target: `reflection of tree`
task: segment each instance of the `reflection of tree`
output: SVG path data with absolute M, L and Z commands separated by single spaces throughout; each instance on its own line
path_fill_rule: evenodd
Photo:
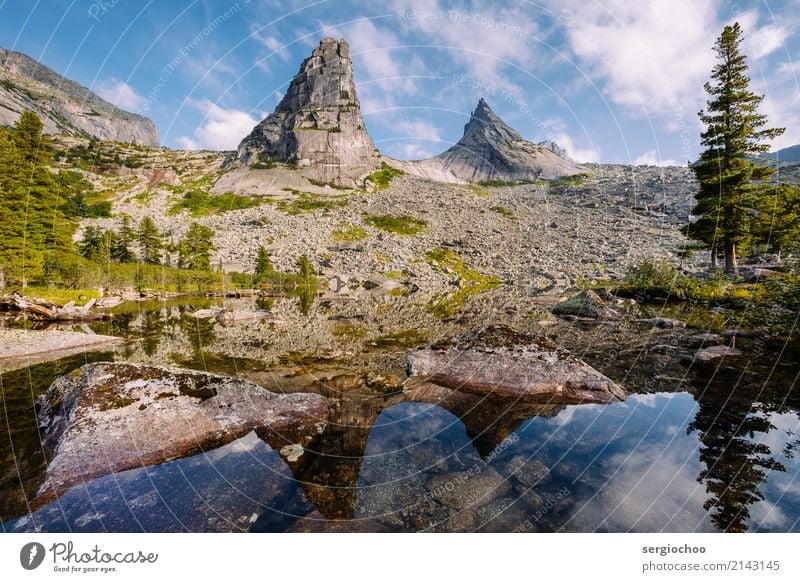
M 165 321 L 160 310 L 154 310 L 152 311 L 145 311 L 142 316 L 141 326 L 141 330 L 143 338 L 143 351 L 149 356 L 154 354 L 157 350 L 161 340 L 161 335 L 165 325 Z
M 205 319 L 201 319 L 186 315 L 181 318 L 182 329 L 195 354 L 201 352 L 203 347 L 208 346 L 216 340 L 215 330 L 216 320 L 213 318 Z
M 769 456 L 771 452 L 769 446 L 755 442 L 775 428 L 760 405 L 755 402 L 756 398 L 769 397 L 758 383 L 748 384 L 749 379 L 735 371 L 719 370 L 708 382 L 697 384 L 699 410 L 687 431 L 698 431 L 701 444 L 700 459 L 707 467 L 699 474 L 698 481 L 706 483 L 706 490 L 711 496 L 703 506 L 710 512 L 712 522 L 721 530 L 732 532 L 742 532 L 748 530 L 749 506 L 765 498 L 758 488 L 765 481 L 769 470 L 786 471 L 782 465 Z
M 302 315 L 307 315 L 310 313 L 317 291 L 316 287 L 312 286 L 304 286 L 306 285 L 298 287 L 290 294 L 299 298 L 298 307 Z

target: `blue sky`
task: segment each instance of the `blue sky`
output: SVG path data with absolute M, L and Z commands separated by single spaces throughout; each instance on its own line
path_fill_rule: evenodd
M 507 123 L 531 141 L 556 140 L 578 161 L 677 164 L 696 158 L 699 150 L 697 113 L 706 101 L 702 88 L 714 63 L 711 47 L 724 24 L 739 20 L 745 31 L 753 87 L 767 97 L 762 108 L 774 125 L 787 127 L 786 134 L 774 143 L 775 148 L 800 143 L 800 10 L 796 1 L 694 0 L 553 0 L 502 2 L 483 0 L 378 0 L 371 2 L 340 0 L 190 0 L 183 2 L 116 0 L 0 0 L 0 46 L 26 53 L 126 109 L 149 115 L 158 125 L 164 146 L 231 150 L 274 107 L 302 61 L 324 36 L 345 37 L 351 44 L 357 85 L 368 130 L 383 153 L 408 160 L 438 154 L 459 139 L 470 112 L 482 95 Z

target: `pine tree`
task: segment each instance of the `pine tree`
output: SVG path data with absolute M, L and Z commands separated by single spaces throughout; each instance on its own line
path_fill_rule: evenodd
M 307 255 L 304 254 L 298 259 L 297 264 L 300 276 L 309 284 L 311 283 L 314 277 L 313 267 Z
M 49 158 L 50 154 L 43 135 L 43 131 L 44 125 L 39 117 L 31 111 L 25 110 L 21 115 L 15 126 L 14 133 L 14 141 L 19 152 L 26 164 L 31 165 L 38 165 L 43 163 Z
M 770 186 L 765 182 L 774 171 L 753 161 L 751 156 L 768 151 L 770 147 L 762 142 L 782 134 L 783 129 L 763 129 L 767 122 L 766 116 L 757 112 L 764 97 L 749 91 L 748 67 L 740 50 L 742 35 L 741 27 L 737 24 L 725 27 L 714 48 L 718 62 L 712 70 L 711 80 L 703 86 L 710 97 L 706 111 L 701 111 L 698 115 L 707 128 L 701 134 L 701 142 L 706 148 L 692 168 L 700 184 L 692 214 L 700 218 L 697 223 L 688 225 L 684 231 L 687 235 L 709 246 L 714 254 L 718 249 L 725 252 L 725 272 L 735 273 L 737 269 L 736 255 L 738 248 L 748 242 L 750 221 L 758 194 Z
M 265 247 L 260 246 L 258 250 L 255 266 L 253 280 L 256 285 L 268 279 L 269 275 L 275 271 L 269 253 Z
M 210 253 L 214 248 L 213 241 L 213 230 L 194 221 L 179 244 L 179 266 L 182 268 L 207 271 L 211 271 Z
M 100 239 L 102 234 L 99 228 L 94 226 L 87 226 L 84 230 L 81 241 L 78 245 L 79 253 L 84 257 L 91 260 L 96 256 L 100 245 Z
M 753 233 L 754 243 L 770 245 L 773 252 L 779 255 L 784 251 L 800 247 L 800 189 L 794 185 L 786 184 L 780 184 L 763 192 L 756 202 L 757 214 L 753 222 Z
M 161 259 L 161 251 L 163 247 L 163 235 L 159 231 L 151 218 L 146 216 L 140 222 L 137 234 L 139 249 L 139 257 L 142 262 L 150 264 L 159 264 Z
M 112 249 L 111 255 L 114 260 L 123 263 L 128 263 L 135 262 L 136 258 L 131 248 L 136 238 L 136 234 L 130 224 L 130 218 L 127 214 L 122 216 L 122 220 L 114 241 L 114 245 Z

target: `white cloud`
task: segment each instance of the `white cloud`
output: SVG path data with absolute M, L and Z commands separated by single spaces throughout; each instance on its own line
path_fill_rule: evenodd
M 554 142 L 565 150 L 570 158 L 579 163 L 598 163 L 600 160 L 600 151 L 591 144 L 590 147 L 583 147 L 577 144 L 575 140 L 567 132 L 567 128 L 564 122 L 558 118 L 547 118 L 541 121 L 542 128 L 546 131 L 543 139 Z
M 800 60 L 795 62 L 783 62 L 778 65 L 776 72 L 778 75 L 783 76 L 796 77 L 794 76 L 800 75 Z
M 743 30 L 743 51 L 749 59 L 758 60 L 770 55 L 775 51 L 785 46 L 785 42 L 791 34 L 789 30 L 777 24 L 773 23 L 758 28 L 759 12 L 755 9 L 738 14 L 735 20 L 739 22 Z
M 236 148 L 240 142 L 253 128 L 260 121 L 245 111 L 234 109 L 226 109 L 206 99 L 190 101 L 190 105 L 201 111 L 205 116 L 202 124 L 193 136 L 182 136 L 177 139 L 182 148 L 189 149 L 231 150 Z
M 580 146 L 575 143 L 571 136 L 562 132 L 557 132 L 549 135 L 548 138 L 554 141 L 565 150 L 570 158 L 579 163 L 598 163 L 600 160 L 600 151 L 591 147 L 585 148 Z
M 636 158 L 633 165 L 660 166 L 664 167 L 667 166 L 675 166 L 682 165 L 673 159 L 663 159 L 657 150 L 649 150 Z
M 102 98 L 121 109 L 136 112 L 140 111 L 147 101 L 146 98 L 140 95 L 127 83 L 115 77 L 112 77 L 106 80 L 97 82 L 94 87 L 94 91 Z
M 713 65 L 712 51 L 717 3 L 713 0 L 655 0 L 645 3 L 632 3 L 627 0 L 608 0 L 593 2 L 581 0 L 549 0 L 556 14 L 568 9 L 572 16 L 565 25 L 569 45 L 591 77 L 604 80 L 604 93 L 612 101 L 628 108 L 640 116 L 673 114 L 680 109 L 694 110 L 702 104 L 702 85 Z

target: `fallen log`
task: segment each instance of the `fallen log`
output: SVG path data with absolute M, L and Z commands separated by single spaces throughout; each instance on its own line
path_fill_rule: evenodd
M 61 307 L 51 302 L 22 296 L 16 293 L 10 296 L 0 297 L 0 306 L 7 312 L 16 311 L 27 315 L 35 321 L 54 322 L 67 322 L 76 321 L 87 322 L 108 320 L 112 318 L 111 314 L 93 312 L 89 310 L 96 304 L 96 299 L 91 299 L 86 305 L 76 308 L 74 300 Z

